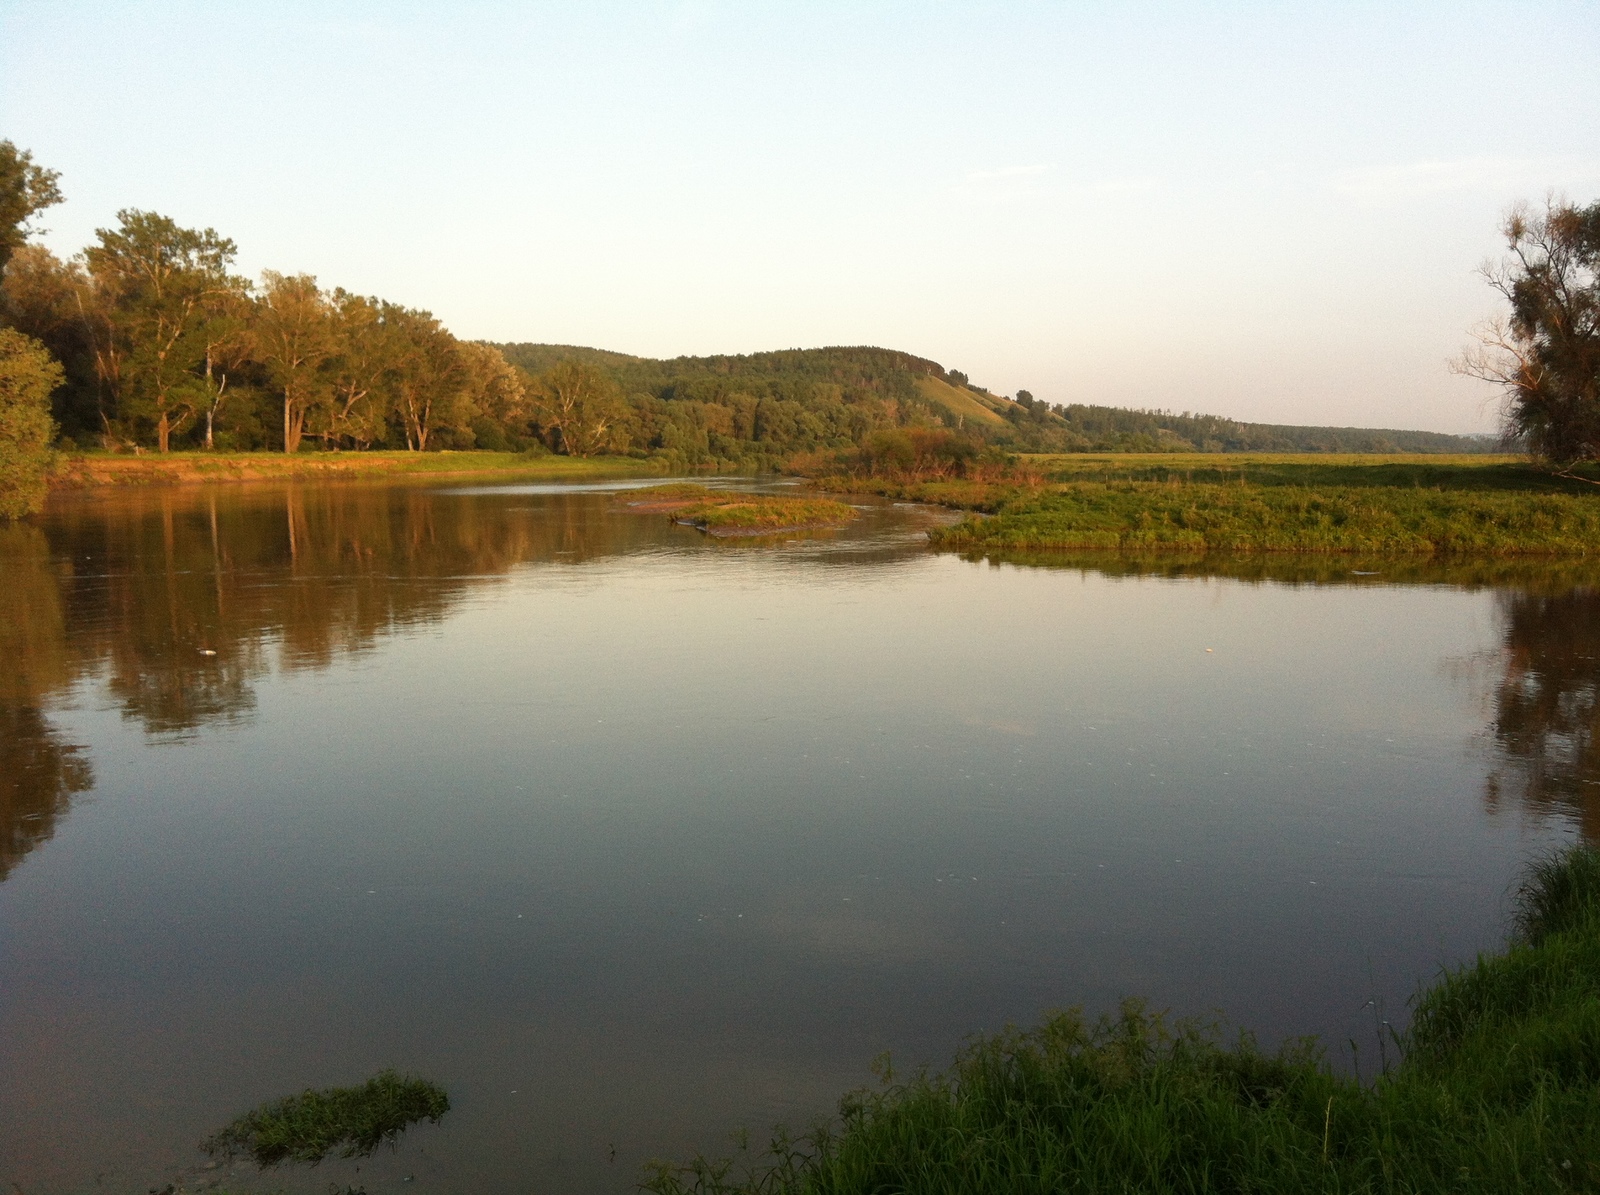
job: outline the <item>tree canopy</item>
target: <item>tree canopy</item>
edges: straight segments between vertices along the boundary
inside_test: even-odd
[[[1477,343],[1456,365],[1459,371],[1500,385],[1505,395],[1505,420],[1508,431],[1523,440],[1534,455],[1559,465],[1600,459],[1600,201],[1585,208],[1551,200],[1540,213],[1520,205],[1507,216],[1502,228],[1509,252],[1503,260],[1483,267],[1484,278],[1505,298],[1509,309],[1480,330]]]
[[[10,140],[0,140],[0,271],[4,270],[14,252],[22,245],[33,230],[28,226],[33,216],[49,207],[61,203],[63,198],[58,186],[59,172],[35,165],[29,151],[18,149]]]

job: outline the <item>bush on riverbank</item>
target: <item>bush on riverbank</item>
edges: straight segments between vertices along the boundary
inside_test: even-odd
[[[9,328],[0,327],[0,519],[14,520],[41,508],[46,492],[46,481],[54,456],[49,444],[54,431],[49,411],[49,394],[61,382],[62,370],[40,343]]]
[[[1267,1055],[1247,1037],[1226,1044],[1213,1027],[1165,1021],[1135,1001],[1091,1028],[1076,1011],[1055,1015],[1030,1032],[1012,1030],[974,1042],[949,1071],[850,1095],[841,1104],[839,1124],[797,1142],[780,1136],[760,1162],[742,1175],[726,1160],[657,1166],[644,1187],[658,1195],[705,1193],[1079,1192],[1568,1192],[1600,1189],[1600,852],[1583,847],[1534,868],[1521,893],[1517,935],[1506,952],[1448,973],[1419,996],[1401,1060],[1370,1085],[1333,1074],[1316,1044],[1304,1040]]]

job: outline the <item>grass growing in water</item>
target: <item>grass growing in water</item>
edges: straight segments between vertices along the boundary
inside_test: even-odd
[[[393,1145],[404,1130],[423,1119],[436,1124],[451,1107],[445,1091],[429,1081],[385,1070],[358,1087],[310,1090],[269,1103],[240,1117],[200,1144],[203,1151],[213,1155],[247,1153],[263,1168],[287,1162],[318,1163],[335,1150],[344,1158],[371,1156],[385,1141]]]
[[[855,509],[844,503],[821,498],[761,495],[714,489],[689,483],[676,483],[632,491],[618,497],[632,509],[647,513],[662,513],[714,535],[759,535],[786,531],[840,526],[857,518]]]
[[[1246,1036],[1229,1044],[1216,1028],[1188,1021],[1170,1024],[1135,1001],[1091,1027],[1075,1012],[1056,1014],[1032,1031],[1011,1030],[973,1042],[947,1071],[851,1095],[841,1103],[839,1123],[798,1141],[779,1135],[768,1153],[742,1174],[726,1159],[657,1166],[643,1187],[660,1195],[695,1193],[823,1193],[1236,1192],[1563,1192],[1600,1190],[1600,853],[1583,847],[1534,867],[1521,893],[1518,932],[1507,951],[1446,974],[1418,997],[1402,1060],[1369,1085],[1331,1073],[1321,1049],[1307,1039],[1268,1055]]]

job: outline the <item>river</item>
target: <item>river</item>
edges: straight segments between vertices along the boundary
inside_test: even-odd
[[[34,524],[0,529],[0,1182],[27,1194],[225,1182],[233,1190],[625,1192],[647,1157],[726,1151],[735,1128],[807,1127],[887,1051],[897,1069],[944,1063],[967,1036],[1076,1004],[1097,1015],[1131,993],[1180,1015],[1222,1015],[1268,1042],[1317,1033],[1342,1065],[1373,1073],[1418,984],[1504,939],[1510,890],[1523,860],[1600,828],[1600,591],[1583,569],[1395,567],[1341,561],[971,560],[929,552],[923,532],[944,513],[873,500],[849,530],[773,541],[727,542],[622,507],[604,487],[258,486],[63,496]],[[307,1087],[356,1082],[387,1065],[435,1078],[455,1103],[441,1125],[412,1129],[397,1151],[302,1172],[202,1171],[198,1140],[256,1103]]]

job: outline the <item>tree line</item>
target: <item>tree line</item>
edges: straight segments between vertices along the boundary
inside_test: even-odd
[[[0,315],[10,327],[43,345],[63,370],[51,407],[62,438],[76,447],[269,449],[296,453],[309,441],[329,449],[472,447],[479,421],[507,421],[522,414],[529,394],[524,381],[493,348],[458,339],[430,312],[372,296],[325,288],[311,275],[268,271],[255,283],[235,272],[236,243],[211,229],[188,229],[160,213],[125,208],[115,227],[96,230],[96,242],[65,262],[40,245],[22,244],[13,251],[0,286]]]
[[[267,271],[256,281],[238,274],[236,243],[212,229],[187,228],[159,213],[129,208],[70,260],[30,241],[38,215],[62,200],[58,177],[8,141],[0,141],[0,516],[20,514],[41,500],[52,442],[69,449],[270,451],[487,449],[512,452],[656,456],[681,469],[773,469],[803,454],[851,454],[888,432],[945,432],[961,441],[952,460],[993,452],[1170,451],[1483,451],[1487,439],[1402,431],[1272,426],[1198,415],[1043,402],[1024,389],[1005,399],[926,358],[868,346],[657,360],[570,346],[484,343],[459,339],[429,311],[324,285],[311,275]],[[1519,209],[1504,226],[1512,257],[1486,272],[1512,309],[1459,368],[1501,384],[1507,395],[1507,428],[1539,456],[1559,463],[1600,458],[1600,305],[1595,270],[1600,247],[1600,208],[1554,204],[1540,217]],[[993,412],[971,422],[949,401],[951,386]]]
[[[244,451],[489,449],[538,453],[663,455],[684,467],[772,467],[795,452],[849,448],[884,426],[939,426],[945,416],[918,394],[912,379],[920,372],[944,373],[936,363],[878,349],[819,350],[665,362],[545,346],[498,346],[459,339],[428,311],[322,284],[312,275],[265,271],[257,281],[241,276],[236,242],[211,228],[189,228],[158,212],[127,208],[79,254],[64,260],[30,238],[38,215],[62,200],[57,176],[8,141],[0,143],[0,318],[12,392],[32,395],[16,437],[41,452],[50,440],[67,449],[166,452],[184,448]],[[42,467],[21,488],[42,486]]]

